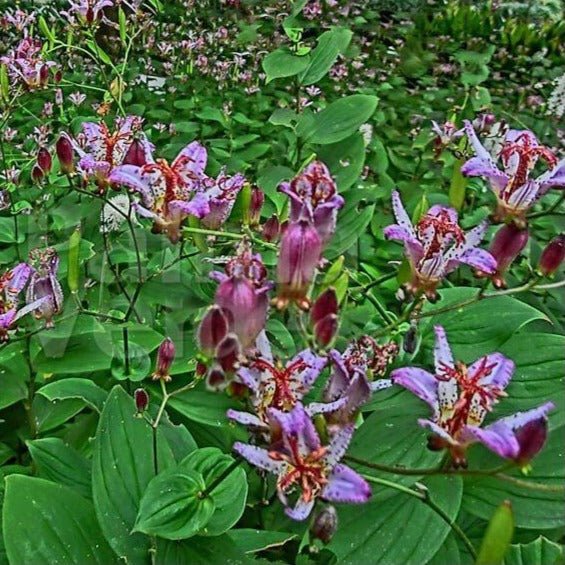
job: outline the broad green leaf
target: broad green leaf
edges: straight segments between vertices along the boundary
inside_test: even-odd
[[[92,504],[70,488],[41,479],[14,474],[6,478],[6,491],[3,514],[4,539],[9,560],[11,564],[27,563],[35,565],[111,565],[119,562],[104,538],[96,518]]]
[[[200,494],[207,487],[201,474],[196,471],[186,468],[182,470],[176,469],[169,469],[156,476],[148,485],[141,499],[139,511],[135,525],[133,530],[172,540],[185,539],[194,535],[206,525],[214,512],[215,507],[212,498],[208,497],[201,498]]]
[[[334,259],[351,248],[356,242],[370,222],[375,210],[375,205],[371,204],[360,209],[357,202],[351,200],[346,203],[343,209],[338,212],[338,220],[336,232],[334,234],[329,247],[324,256],[330,260]]]
[[[236,565],[251,565],[256,562],[244,554],[240,549],[227,535],[210,538],[196,536],[186,541],[176,542],[157,538],[157,549],[155,565],[211,565],[215,564]]]
[[[286,325],[276,318],[270,318],[267,323],[266,330],[271,344],[282,357],[291,357],[295,349],[294,338]]]
[[[362,136],[359,132],[355,132],[353,135],[338,143],[322,146],[318,154],[319,158],[328,166],[332,175],[335,179],[340,193],[342,193],[351,187],[359,178],[363,170],[365,159],[365,147]]]
[[[560,564],[564,553],[562,546],[549,540],[542,536],[527,544],[521,544],[511,545],[504,561],[505,565],[555,565]]]
[[[101,412],[108,393],[98,386],[91,380],[71,377],[49,383],[40,388],[37,392],[48,400],[52,402],[69,399],[79,399],[98,412]]]
[[[168,405],[174,410],[191,420],[201,423],[216,427],[221,427],[227,425],[226,412],[227,409],[236,407],[236,403],[226,396],[204,390],[197,389],[188,391],[172,397],[169,401]]]
[[[450,526],[437,514],[420,500],[408,495],[396,493],[385,500],[376,499],[360,507],[346,506],[340,509],[340,524],[336,534],[328,548],[336,554],[340,565],[357,565],[361,563],[373,563],[381,565],[421,565],[429,560],[438,550],[450,532]],[[462,483],[459,477],[432,477],[423,482],[429,491],[431,497],[444,511],[452,521],[456,518],[461,503]]]
[[[0,217],[0,243],[16,243],[15,226],[13,217]],[[19,232],[17,243],[22,243],[25,239],[25,235]],[[6,68],[3,64],[1,68]]]
[[[351,40],[353,34],[350,30],[340,27],[337,27],[325,32],[319,37],[317,47],[310,53],[310,62],[308,66],[300,75],[300,82],[304,85],[310,85],[317,82],[326,75],[336,60],[339,54],[343,54],[346,50]]]
[[[29,368],[25,358],[21,350],[21,344],[11,344],[0,350],[0,380],[2,384],[2,392],[0,395],[0,409],[5,408],[27,397],[28,393],[27,385],[27,381],[29,377]]]
[[[205,535],[216,536],[222,534],[234,525],[242,515],[245,507],[248,487],[246,474],[243,468],[237,467],[228,475],[209,493],[209,498],[214,502],[214,511],[200,533]],[[209,447],[195,450],[180,463],[178,468],[180,472],[194,471],[202,475],[204,484],[208,487],[234,464],[235,460],[230,455],[224,454],[217,448]]]
[[[242,550],[246,553],[253,553],[279,547],[296,538],[297,534],[291,533],[243,528],[241,529],[233,529],[226,533],[228,537]]]
[[[88,460],[74,449],[66,444],[59,438],[50,437],[28,441],[27,445],[36,467],[41,477],[72,488],[86,498],[91,498],[91,466]]]
[[[61,400],[50,401],[41,395],[37,394],[33,401],[32,408],[32,412],[37,431],[43,433],[58,427],[66,422],[85,408],[86,404],[82,399],[72,398]]]
[[[359,126],[367,121],[375,111],[378,101],[376,96],[356,94],[339,99],[320,112],[314,115],[312,122],[299,122],[297,129],[297,134],[309,143],[325,145],[338,142],[350,136],[358,130]]]
[[[155,474],[154,461],[153,436],[151,428],[145,420],[135,417],[135,406],[132,398],[118,385],[111,390],[100,418],[95,440],[92,467],[93,498],[97,515],[104,533],[114,551],[134,565],[149,563],[149,538],[141,534],[132,533],[138,512],[140,501],[149,483]]]

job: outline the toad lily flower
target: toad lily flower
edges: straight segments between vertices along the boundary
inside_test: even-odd
[[[146,155],[148,161],[142,166],[126,164],[116,167],[108,177],[109,182],[124,185],[137,192],[141,195],[143,206],[137,204],[136,209],[139,215],[154,219],[154,233],[166,233],[172,243],[176,243],[180,238],[180,226],[186,216],[191,215],[201,219],[210,212],[209,197],[202,192],[205,184],[210,181],[203,173],[207,162],[207,154],[205,148],[197,142],[192,142],[183,149],[170,165],[165,159],[154,160],[150,153]]]
[[[465,176],[481,176],[488,180],[497,198],[498,207],[494,217],[499,221],[512,217],[524,221],[526,212],[540,197],[553,187],[565,188],[565,159],[558,161],[555,155],[547,148],[539,144],[535,135],[529,131],[508,130],[502,147],[496,156],[491,155],[479,140],[470,121],[465,121],[465,131],[476,155],[462,166],[461,171]],[[549,169],[535,179],[530,178],[534,168],[539,159],[546,162]],[[497,165],[496,157],[500,157],[502,168]]]
[[[153,147],[145,137],[141,130],[142,120],[136,116],[129,116],[125,118],[116,120],[114,132],[104,123],[87,122],[83,124],[83,130],[76,141],[69,138],[74,150],[80,156],[79,168],[85,178],[94,180],[101,191],[105,190],[111,182],[108,178],[115,168],[122,164],[136,136],[140,136],[140,140],[143,144],[146,154],[150,154]]]
[[[529,411],[500,419],[481,429],[484,419],[501,397],[507,396],[504,390],[510,381],[515,363],[498,352],[481,358],[468,367],[462,363],[454,361],[444,330],[441,326],[435,326],[436,345],[434,350],[435,364],[435,374],[413,367],[398,369],[391,374],[394,383],[404,387],[426,402],[433,409],[432,419],[420,419],[419,424],[432,430],[429,446],[433,449],[449,448],[454,466],[466,466],[466,451],[469,445],[478,441],[502,457],[520,461],[524,459],[524,454],[532,450],[525,444],[530,434],[531,422],[539,422],[554,405],[550,402]]]
[[[306,219],[313,223],[323,246],[329,241],[335,231],[337,212],[344,204],[344,199],[337,192],[337,187],[326,165],[319,161],[313,161],[303,171],[288,183],[281,183],[279,190],[290,197],[290,222],[296,222],[302,219]]]
[[[326,358],[318,356],[307,349],[298,354],[284,366],[279,362],[273,359],[269,345],[266,339],[259,343],[261,350],[261,355],[249,361],[248,365],[239,369],[236,376],[237,380],[250,390],[251,396],[250,400],[255,414],[233,410],[228,410],[227,414],[229,418],[240,423],[257,428],[269,428],[268,412],[270,408],[287,411],[295,407],[311,389],[327,362]]]
[[[339,463],[346,451],[354,430],[353,425],[344,426],[332,439],[328,445],[322,445],[312,422],[301,404],[297,404],[291,412],[285,413],[275,409],[270,409],[270,416],[280,428],[283,440],[270,450],[237,441],[232,448],[254,466],[277,475],[277,492],[280,500],[286,507],[285,513],[291,518],[300,521],[305,520],[310,514],[317,498],[332,502],[365,503],[371,498],[371,489],[362,477],[345,465]],[[288,495],[296,489],[301,490],[294,508],[289,507]]]
[[[87,24],[91,24],[103,19],[106,24],[109,20],[103,17],[103,12],[104,8],[114,6],[114,0],[69,0],[70,7],[68,11],[62,12],[65,15],[72,21],[75,14],[80,21],[86,22]]]
[[[431,207],[425,216],[424,215],[414,227],[402,204],[399,193],[395,190],[392,196],[393,210],[398,223],[389,226],[384,229],[385,238],[403,242],[412,272],[412,277],[407,289],[414,293],[423,292],[432,300],[436,295],[436,288],[443,278],[454,270],[462,263],[475,267],[485,273],[494,273],[497,263],[490,253],[477,247],[485,232],[487,225],[483,223],[466,233],[459,227],[457,212],[453,209],[438,205]]]
[[[237,196],[245,184],[245,178],[242,174],[237,174],[231,177],[227,176],[223,170],[213,184],[206,191],[209,201],[210,211],[202,220],[202,225],[209,229],[216,230],[222,226],[228,218],[234,206]]]

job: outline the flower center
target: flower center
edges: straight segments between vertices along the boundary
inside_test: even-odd
[[[447,237],[453,237],[456,243],[461,245],[465,240],[465,234],[458,224],[451,219],[447,210],[442,210],[436,215],[426,215],[419,221],[416,227],[418,235],[421,239],[426,239],[429,237],[427,233],[431,229],[432,235],[426,250],[426,253],[423,259],[427,259],[441,251],[442,246]]]

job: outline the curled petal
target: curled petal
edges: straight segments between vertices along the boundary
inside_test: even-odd
[[[549,411],[555,408],[554,402],[548,402],[536,408],[523,412],[519,412],[510,416],[499,419],[496,423],[501,423],[507,426],[512,430],[516,430],[535,420],[545,417]]]
[[[268,451],[262,448],[240,442],[235,442],[233,446],[233,450],[247,460],[248,462],[257,467],[275,474],[279,474],[283,469],[286,464],[284,462],[275,460],[270,457]]]
[[[481,358],[472,364],[468,369],[468,374],[470,378],[475,378],[477,374],[482,371],[486,374],[478,379],[479,384],[483,386],[489,385],[494,386],[500,389],[505,389],[511,379],[515,366],[514,362],[500,353],[494,353]],[[484,371],[488,368],[488,372]]]
[[[285,508],[285,512],[288,516],[294,520],[299,521],[303,521],[310,515],[316,499],[312,499],[306,502],[301,496],[298,500],[294,508],[289,507]]]
[[[550,188],[565,188],[565,159],[561,159],[551,170],[547,171],[543,174],[535,181],[539,188],[539,194],[542,195],[546,193]]]
[[[450,348],[444,328],[437,324],[434,328],[435,338],[434,355],[435,369],[437,374],[443,374],[445,367],[452,368],[454,367],[453,355]]]
[[[365,503],[371,498],[371,489],[367,482],[357,473],[347,466],[342,464],[337,464],[334,468],[329,478],[329,481],[321,493],[321,497],[330,501],[352,503]]]
[[[398,224],[402,228],[403,228],[415,239],[417,239],[412,223],[402,203],[399,192],[395,190],[392,194],[392,202],[394,214]]]
[[[342,459],[346,452],[354,432],[354,424],[349,424],[338,428],[338,430],[332,437],[325,456],[325,460],[329,468],[332,468]]]
[[[465,426],[461,433],[461,439],[467,443],[474,441],[478,441],[482,443],[489,449],[502,457],[513,459],[518,455],[520,447],[515,435],[509,426],[499,421],[483,429],[473,426]]]
[[[307,368],[303,370],[297,378],[304,386],[306,389],[310,389],[326,365],[327,359],[321,356],[315,355],[310,349],[306,349],[298,354],[289,364],[290,365],[299,360],[302,360],[307,366]]]
[[[437,409],[438,382],[434,376],[428,372],[422,369],[414,367],[408,367],[394,370],[391,374],[391,379],[393,383],[402,386],[410,391],[424,401],[435,410]]]
[[[459,257],[459,261],[486,273],[491,274],[495,272],[497,267],[497,261],[490,252],[479,248],[474,248],[466,251]]]
[[[246,426],[249,426],[261,428],[266,428],[267,426],[262,420],[253,414],[246,412],[228,409],[226,413],[227,417],[230,419]]]
[[[453,446],[459,445],[459,442],[456,440],[446,431],[440,426],[434,422],[430,420],[426,419],[418,419],[418,424],[423,427],[429,428],[433,433],[443,439],[449,444]]]
[[[187,215],[191,215],[200,218],[206,217],[210,210],[210,205],[205,195],[201,194],[197,194],[188,202],[180,200],[174,200],[168,203],[170,211],[178,210]]]

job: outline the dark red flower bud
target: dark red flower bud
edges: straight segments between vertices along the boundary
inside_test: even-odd
[[[241,348],[240,343],[236,335],[232,333],[226,334],[226,336],[218,346],[216,350],[216,359],[225,373],[232,373],[237,369],[241,355]]]
[[[143,388],[139,388],[134,391],[134,396],[136,408],[138,413],[143,413],[147,409],[149,402],[149,395]]]
[[[548,422],[546,416],[529,422],[517,430],[516,429],[515,435],[520,447],[519,453],[515,460],[522,465],[525,465],[539,453],[543,447],[546,441],[548,432]]]
[[[281,228],[279,220],[277,216],[273,215],[263,224],[262,231],[262,235],[264,240],[268,242],[276,241],[279,237]]]
[[[41,85],[43,86],[47,84],[49,76],[49,69],[48,65],[44,65],[40,68],[39,75],[39,80]]]
[[[89,24],[93,23],[95,15],[94,11],[90,5],[87,9],[85,16],[86,22]]]
[[[126,164],[138,166],[142,166],[146,164],[146,155],[144,146],[142,142],[138,139],[134,139],[129,148],[123,160],[122,164]]]
[[[214,365],[207,374],[207,378],[206,383],[209,388],[216,391],[222,390],[226,387],[227,383],[227,379],[225,373],[219,365]]]
[[[504,274],[512,263],[524,248],[526,246],[529,236],[528,228],[522,229],[512,223],[507,225],[503,225],[496,234],[493,240],[490,248],[490,252],[497,261],[497,270],[492,276],[493,284],[498,288],[505,286]]]
[[[557,236],[547,245],[542,254],[539,263],[539,271],[545,276],[552,275],[559,267],[565,258],[565,234],[561,234]]]
[[[60,83],[62,79],[62,72],[61,70],[57,70],[54,75],[54,80],[56,83]]]
[[[329,314],[316,323],[314,327],[314,336],[318,344],[322,347],[327,347],[331,343],[337,332],[339,320],[337,314]]]
[[[403,348],[405,352],[411,354],[415,352],[417,344],[418,339],[417,338],[417,330],[416,326],[411,326],[406,333],[404,337],[403,344]]]
[[[256,187],[252,188],[249,210],[249,226],[255,226],[259,225],[261,212],[265,199],[265,195],[263,191]]]
[[[37,164],[43,171],[46,175],[50,172],[52,165],[52,160],[51,156],[49,152],[46,148],[42,147],[38,150],[37,159]]]
[[[314,521],[310,529],[310,534],[312,538],[321,540],[326,545],[330,542],[337,530],[338,526],[338,516],[335,507],[328,505],[319,512]]]
[[[153,380],[157,380],[161,379],[167,382],[171,380],[169,372],[175,357],[175,347],[173,342],[170,338],[166,338],[161,344],[158,351],[156,369],[152,376]]]
[[[59,137],[56,143],[56,151],[57,155],[60,165],[61,171],[66,174],[71,174],[74,170],[74,165],[73,161],[74,155],[73,148],[70,139],[64,134]]]
[[[32,169],[31,174],[32,179],[33,181],[38,183],[42,180],[44,176],[44,172],[42,168],[39,165],[35,164]]]
[[[334,288],[330,287],[327,290],[320,294],[311,307],[310,316],[311,323],[314,325],[327,316],[331,314],[337,315],[338,311],[338,299]]]
[[[196,365],[195,372],[198,377],[201,377],[206,374],[207,370],[207,366],[202,362],[198,361]]]
[[[197,337],[200,349],[203,353],[209,357],[213,356],[217,347],[226,336],[228,332],[228,321],[221,308],[217,306],[212,306],[205,314],[198,329],[198,333]]]

